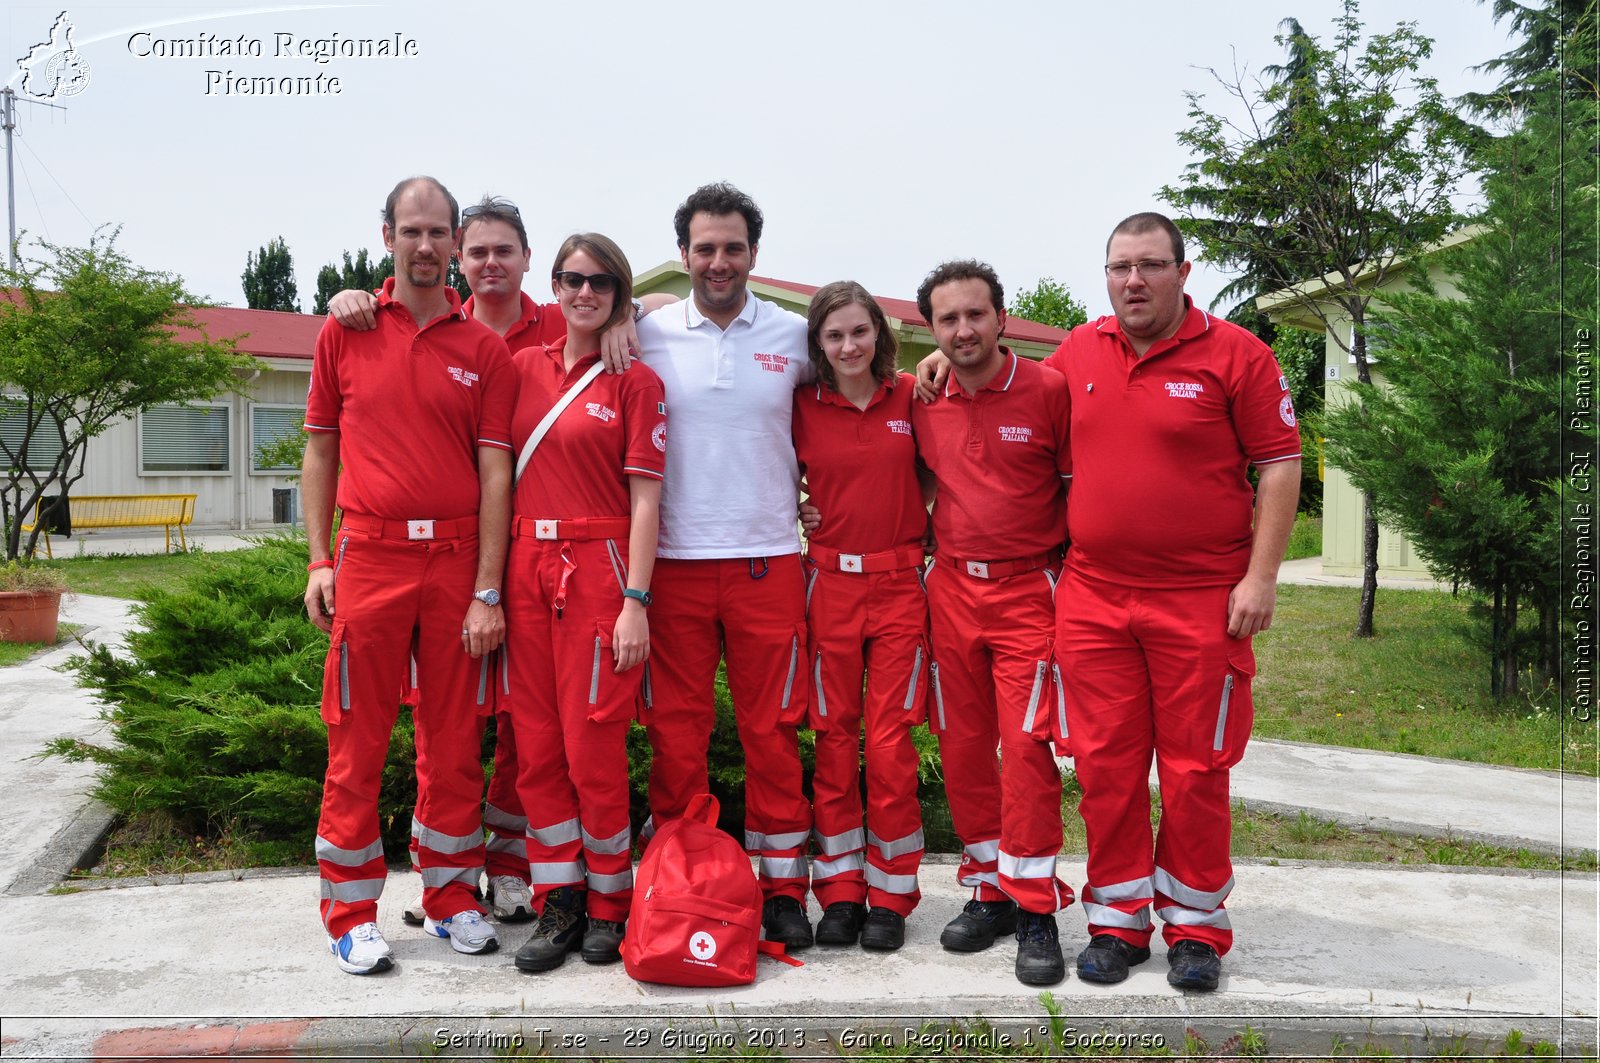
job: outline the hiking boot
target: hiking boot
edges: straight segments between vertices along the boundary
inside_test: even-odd
[[[498,921],[512,923],[525,922],[533,919],[533,902],[529,883],[513,875],[490,875],[487,898],[492,916]]]
[[[329,947],[340,969],[350,974],[363,975],[389,970],[393,965],[392,953],[375,922],[366,922],[356,926],[337,939],[329,938]]]
[[[1039,986],[1056,984],[1065,978],[1065,961],[1059,943],[1057,922],[1053,914],[1022,911],[1018,914],[1016,934],[1018,945],[1015,967],[1018,979],[1024,984]]]
[[[580,956],[588,964],[608,964],[621,960],[620,949],[625,932],[625,922],[590,918],[583,936]]]
[[[852,945],[856,943],[867,915],[865,906],[857,902],[840,901],[828,905],[816,926],[815,939],[816,944],[841,945]]]
[[[405,924],[416,927],[422,927],[426,919],[426,914],[420,894],[413,904],[404,908],[402,912],[402,919]]]
[[[793,897],[777,896],[769,899],[763,904],[762,923],[766,939],[784,944],[788,950],[793,951],[811,947],[814,942],[812,927],[800,902]]]
[[[527,942],[515,953],[514,964],[518,969],[530,972],[541,972],[555,969],[563,963],[567,953],[582,948],[587,921],[584,914],[586,902],[585,892],[569,887],[558,887],[545,898],[544,908]]]
[[[860,934],[860,944],[863,949],[874,951],[893,951],[898,949],[904,944],[905,930],[905,919],[897,913],[884,907],[873,907],[867,915]]]
[[[425,933],[449,940],[453,949],[459,953],[471,955],[490,953],[498,949],[498,941],[494,929],[479,912],[469,909],[443,920],[425,919],[423,928]]]
[[[993,944],[997,936],[1014,932],[1017,924],[1017,905],[1009,899],[998,901],[981,901],[973,899],[966,903],[962,912],[943,929],[939,942],[946,950],[961,952],[974,952],[986,949]]]
[[[1169,972],[1167,978],[1168,984],[1176,988],[1210,992],[1217,988],[1221,972],[1220,956],[1211,945],[1193,939],[1184,939],[1177,942],[1168,952]]]
[[[1076,968],[1079,979],[1083,981],[1104,984],[1117,984],[1128,978],[1130,967],[1138,965],[1149,959],[1151,954],[1148,947],[1136,946],[1117,936],[1107,933],[1094,935],[1086,948],[1079,953],[1076,959]]]

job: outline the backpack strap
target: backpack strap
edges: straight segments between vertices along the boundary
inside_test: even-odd
[[[548,412],[531,433],[522,450],[515,466],[513,485],[518,481],[539,443],[548,432],[557,418],[604,368],[604,362],[597,360],[586,372]]]
[[[686,807],[683,818],[713,827],[717,825],[720,812],[720,803],[714,795],[706,793],[697,795],[691,798]]]
[[[770,956],[793,967],[801,967],[805,966],[804,962],[788,955],[784,943],[762,939],[757,941],[757,949],[759,954]]]

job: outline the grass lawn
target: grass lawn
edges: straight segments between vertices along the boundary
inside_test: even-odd
[[[1595,728],[1572,727],[1563,735],[1563,715],[1547,700],[1535,704],[1526,699],[1497,704],[1487,696],[1488,666],[1484,653],[1472,646],[1467,602],[1442,592],[1379,589],[1375,613],[1376,638],[1352,638],[1359,597],[1358,588],[1281,585],[1272,628],[1255,640],[1259,671],[1254,684],[1255,736],[1425,755],[1530,768],[1596,773]]]
[[[37,642],[29,643],[0,642],[0,667],[19,664],[37,654],[52,648],[52,646]],[[58,625],[57,641],[53,644],[57,646],[72,640],[74,634],[81,629],[81,625],[62,623]]]
[[[1322,518],[1301,513],[1297,515],[1285,553],[1285,560],[1296,560],[1321,556],[1322,542]]]
[[[186,553],[140,555],[128,554],[88,555],[70,558],[40,559],[36,564],[58,571],[72,592],[140,600],[147,598],[151,588],[174,585],[205,566],[213,564],[218,555],[192,550]]]

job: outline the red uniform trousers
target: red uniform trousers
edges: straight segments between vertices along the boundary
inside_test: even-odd
[[[813,890],[821,907],[846,900],[909,915],[920,900],[917,872],[925,848],[917,789],[918,756],[909,731],[926,716],[927,607],[918,566],[863,573],[830,568],[809,557],[805,564],[807,619],[812,677],[809,717],[816,732],[816,759],[813,780],[814,836],[820,853],[811,863]],[[866,723],[865,757],[868,802],[864,835],[860,783],[862,717]]]
[[[612,649],[613,633],[627,583],[625,531],[616,539],[538,540],[519,531],[512,539],[505,580],[509,645],[510,709],[519,742],[518,792],[528,815],[525,854],[536,908],[542,912],[546,898],[558,886],[588,889],[588,914],[604,920],[625,921],[633,892],[626,738],[644,671],[638,666],[618,676]],[[533,522],[518,520],[519,528],[531,528]]]
[[[1250,640],[1229,638],[1226,633],[1228,586],[1170,590],[1125,586],[1087,578],[1068,570],[1059,593],[1058,651],[1066,680],[1067,705],[1089,851],[1084,903],[1090,934],[1109,933],[1142,947],[1150,940],[1152,899],[1168,946],[1182,939],[1199,940],[1226,954],[1233,940],[1224,901],[1231,889],[1229,770],[1242,757],[1254,719],[1250,685],[1255,666]],[[1148,780],[1152,754],[1157,765],[1162,807],[1160,826],[1152,848]]]
[[[484,708],[478,696],[480,666],[462,647],[461,624],[471,598],[478,557],[475,518],[435,522],[437,539],[405,540],[406,523],[346,514],[335,547],[336,614],[325,671],[321,713],[329,728],[329,758],[315,848],[321,874],[321,914],[329,935],[336,938],[362,922],[373,921],[386,876],[378,813],[382,773],[399,704],[395,676],[403,674],[415,646],[425,704],[415,714],[419,804],[415,823],[425,911],[441,921],[465,910],[483,911],[472,894],[485,860],[479,807],[482,784],[479,739]]]
[[[809,679],[801,660],[805,644],[804,596],[799,554],[764,558],[658,559],[652,581],[652,648],[643,715],[653,752],[649,789],[652,816],[645,832],[653,834],[653,823],[682,815],[692,797],[708,791],[707,754],[715,717],[714,682],[719,659],[726,657],[728,683],[745,758],[745,849],[760,856],[758,876],[765,896],[791,896],[803,904],[809,880],[804,850],[811,826],[811,809],[804,795],[797,730],[806,713]]]
[[[496,741],[492,775],[488,778],[483,817],[486,833],[486,871],[489,876],[511,876],[528,882],[525,836],[527,821],[516,789],[518,764],[514,728],[510,713],[499,702],[495,711]],[[419,870],[416,827],[424,817],[420,799],[414,817],[409,856],[413,870]],[[410,687],[409,702],[414,708],[421,702],[415,691],[417,681],[414,660],[408,680]]]
[[[936,558],[926,577],[934,658],[930,726],[937,733],[954,829],[964,848],[957,881],[974,888],[977,900],[994,901],[1010,897],[1028,912],[1051,913],[1072,904],[1073,892],[1054,872],[1062,843],[1061,778],[1051,743],[1065,732],[1054,651],[1055,612],[1052,596],[1059,561],[1032,571],[986,579],[971,576],[948,560]]]

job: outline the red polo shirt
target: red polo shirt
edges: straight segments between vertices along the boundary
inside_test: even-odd
[[[913,403],[912,418],[919,454],[938,482],[932,520],[939,553],[964,560],[998,561],[1037,555],[1061,545],[1066,538],[1066,493],[1063,479],[1071,475],[1071,455],[1068,444],[1066,390],[1061,376],[1002,347],[1005,363],[993,379],[972,396],[963,391],[952,371],[941,399],[931,404]]]
[[[1194,307],[1186,296],[1187,314],[1177,333],[1137,357],[1112,315],[1076,328],[1044,364],[1060,371],[1068,382],[1073,451],[1070,564],[1083,573],[1122,584],[1179,588],[1225,585],[1239,581],[1247,569],[1252,537],[1253,491],[1246,477],[1247,466],[1297,459],[1302,452],[1289,387],[1269,348],[1247,331]]]
[[[514,491],[513,508],[517,514],[538,519],[571,519],[597,517],[628,517],[631,513],[628,477],[634,475],[663,479],[667,428],[663,386],[658,375],[641,362],[621,374],[600,373],[563,411],[539,445]],[[544,416],[599,356],[598,351],[578,360],[570,372],[564,368],[564,345],[521,349],[513,359],[521,390],[511,429],[517,455]]]
[[[911,422],[914,399],[913,377],[899,372],[893,380],[880,384],[864,411],[821,382],[795,390],[792,429],[797,456],[807,479],[811,499],[823,514],[824,523],[810,541],[846,553],[870,553],[920,543],[928,520],[916,474],[916,445]]]
[[[524,292],[519,292],[521,316],[502,337],[512,354],[526,347],[555,345],[566,334],[566,325],[558,303],[542,305],[536,303]],[[475,318],[475,297],[468,297],[463,307],[466,314]]]
[[[392,298],[392,277],[378,294],[377,326],[368,332],[345,329],[329,317],[317,339],[307,403],[306,429],[340,433],[340,471],[336,501],[340,509],[391,519],[448,519],[475,514],[479,507],[478,446],[510,448],[512,410],[516,402],[516,383],[506,346],[494,332],[467,317],[454,290],[445,289],[451,311],[420,330],[407,307]]]

